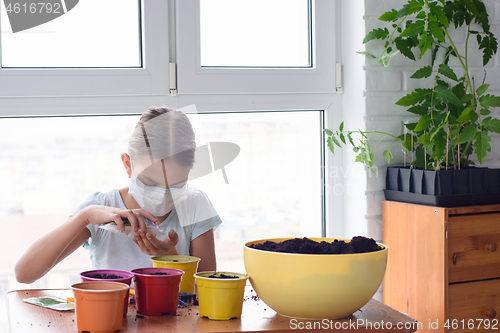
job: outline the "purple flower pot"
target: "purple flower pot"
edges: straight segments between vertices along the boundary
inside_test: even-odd
[[[119,282],[127,284],[130,286],[134,275],[130,271],[107,269],[100,269],[98,270],[92,270],[81,272],[80,275],[82,282],[99,281],[104,281]],[[124,310],[123,317],[126,317],[128,311],[128,307],[129,291],[127,291],[125,300],[124,301]],[[106,277],[102,278],[94,277],[91,276],[96,274],[103,275],[114,275],[118,278],[109,278]]]

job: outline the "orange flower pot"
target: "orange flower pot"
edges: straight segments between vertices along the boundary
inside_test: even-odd
[[[130,286],[132,281],[133,275],[132,273],[128,271],[107,269],[102,269],[100,270],[93,270],[85,271],[80,273],[81,281],[84,282],[96,281],[103,282],[101,281],[119,282],[124,283]],[[127,292],[124,302],[124,310],[123,317],[125,318],[128,312],[129,298],[129,292]],[[108,277],[102,278],[92,277],[96,275],[108,275]]]
[[[87,331],[93,333],[111,333],[122,328],[123,322],[123,301],[130,287],[127,284],[116,282],[83,282],[72,285],[72,289],[75,302],[75,313],[77,329],[80,332]]]

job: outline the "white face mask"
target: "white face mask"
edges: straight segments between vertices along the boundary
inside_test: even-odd
[[[180,188],[169,188],[167,189],[159,187],[146,185],[132,176],[128,193],[132,195],[141,208],[149,212],[155,216],[163,216],[172,210],[179,203],[187,198],[186,184]]]

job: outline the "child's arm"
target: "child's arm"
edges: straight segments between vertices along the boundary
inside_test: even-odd
[[[133,228],[139,228],[145,232],[146,228],[143,219],[138,217],[143,216],[155,222],[156,218],[149,213],[141,209],[135,210],[128,210],[102,206],[88,206],[83,209],[77,214],[69,218],[68,221],[41,238],[30,246],[30,247],[16,264],[15,271],[17,281],[23,283],[32,283],[43,276],[58,263],[84,243],[90,236],[90,231],[85,227],[89,224],[100,224],[112,221],[115,221],[118,226],[124,230],[123,218],[129,219]]]
[[[215,250],[213,228],[199,236],[191,241],[190,248],[190,255],[201,258],[198,268],[198,272],[207,271],[216,271],[216,259]]]

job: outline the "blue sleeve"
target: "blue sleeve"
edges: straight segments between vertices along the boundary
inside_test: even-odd
[[[193,212],[193,217],[192,221],[199,221],[191,225],[191,240],[193,240],[211,229],[215,230],[222,222],[214,207],[206,193],[201,190],[196,189],[190,198],[195,209],[191,209],[191,212]]]
[[[205,221],[199,222],[194,224],[193,226],[193,230],[191,236],[191,240],[193,240],[211,229],[215,230],[222,222],[222,221],[218,215],[214,217]]]
[[[97,192],[91,195],[81,204],[72,212],[71,216],[75,215],[79,212],[84,208],[91,205],[107,205],[107,201],[105,193]]]

